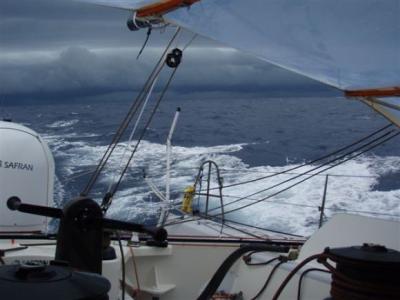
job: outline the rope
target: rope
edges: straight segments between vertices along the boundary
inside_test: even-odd
[[[358,178],[375,178],[378,176],[370,175],[359,175],[339,174],[326,174],[332,177],[339,177]],[[259,174],[265,173],[266,174],[272,174],[281,175],[281,172],[263,171],[257,171],[249,169],[243,169],[245,170],[240,170],[241,172],[245,172]],[[233,172],[237,173],[238,171],[237,169],[225,169],[221,168],[220,170],[226,172]],[[284,175],[303,175],[303,173],[289,172],[285,172]],[[198,168],[189,168],[192,170],[198,170]],[[317,176],[327,176],[324,174],[320,174]],[[181,168],[184,169],[190,169],[188,168]]]
[[[143,100],[143,95],[149,88],[152,82],[154,77],[158,75],[161,71],[164,64],[165,57],[172,43],[178,34],[180,30],[179,26],[178,28],[163,52],[157,63],[155,67],[152,71],[142,89],[131,106],[116,132],[111,142],[106,150],[92,175],[83,191],[81,193],[82,196],[86,196],[90,191],[97,180],[101,172],[105,166],[114,150],[117,144],[120,140],[127,127],[137,111],[141,101]]]
[[[306,277],[304,276],[310,272],[317,272],[315,271],[326,273],[332,273],[329,271],[324,269],[316,268],[311,268],[306,270],[305,270],[300,276],[298,284],[297,299],[298,300],[302,299],[301,298],[301,290],[303,278]]]
[[[323,254],[315,254],[317,255],[313,255],[305,259],[300,263],[292,270],[281,284],[278,289],[275,293],[272,299],[273,300],[278,300],[279,297],[283,290],[291,279],[303,266],[307,264],[311,261],[317,259],[319,259],[325,255]]]
[[[388,135],[394,131],[391,131],[368,143],[362,146],[357,148],[353,153],[364,148],[364,150],[360,152],[343,160],[340,159],[344,158],[349,154],[345,154],[334,160],[328,162],[310,170],[304,173],[303,175],[316,170],[335,161],[340,160],[341,161],[321,170],[314,174],[312,174],[306,178],[295,183],[281,190],[266,197],[249,204],[245,205],[241,207],[225,211],[225,214],[227,214],[253,205],[266,200],[282,193],[326,171],[346,162],[367,152],[379,146],[400,134],[400,131],[386,138],[380,142],[376,144],[366,148],[365,147],[370,144],[374,143]],[[300,177],[299,175],[292,178],[270,187],[241,198],[231,202],[225,205],[226,206],[231,205],[237,202],[252,196],[268,190]],[[218,207],[212,210],[220,209]]]
[[[121,169],[122,165],[122,162],[124,159],[128,150],[131,146],[134,134],[135,134],[138,126],[142,118],[145,109],[148,103],[150,97],[153,91],[155,85],[159,77],[159,72],[156,77],[154,79],[147,93],[147,95],[143,104],[140,112],[137,118],[133,128],[130,135],[127,143],[121,158],[120,163],[118,169]],[[115,182],[116,178],[116,174],[115,174],[112,181],[110,183],[108,188],[108,192],[110,192],[112,187]]]
[[[129,245],[130,252],[132,259],[134,270],[136,280],[137,284],[137,292],[136,296],[141,293],[141,288],[139,278],[138,271],[137,267],[136,260],[133,250],[134,249],[130,246]]]
[[[118,181],[115,185],[111,192],[112,196],[115,195],[116,191],[117,191],[122,180],[126,172],[133,157],[137,150],[139,145],[143,138],[155,114],[165,94],[168,89],[177,70],[177,68],[175,68],[172,73],[165,87],[157,101],[146,124],[145,125],[139,138],[136,144],[134,149],[133,149],[129,158],[120,176]]]
[[[146,38],[136,58],[138,60],[146,46],[148,42],[152,31],[152,27],[149,27],[146,34]]]
[[[148,186],[151,190],[161,201],[165,202],[166,200],[165,196],[162,193],[154,184],[154,183],[150,181],[146,176],[145,178],[145,182],[146,182]]]
[[[285,232],[261,227],[243,223],[224,218],[226,219],[222,220],[222,219],[215,216],[206,216],[200,215],[201,217],[200,219],[212,219],[216,220],[220,222],[224,221],[224,225],[228,227],[230,226],[226,224],[228,222],[242,226],[267,232],[268,233],[269,232],[291,236],[300,238],[304,238],[304,236],[299,235]],[[174,220],[180,220],[176,222],[173,220],[168,223],[165,224],[164,227],[175,225],[176,225],[189,222],[198,221],[199,219],[200,218],[195,218],[183,220],[181,218],[177,218]],[[257,238],[262,239],[266,239],[258,236],[254,236]],[[239,229],[236,226],[235,229]],[[241,233],[247,233],[245,232],[241,231],[243,232]]]
[[[287,262],[288,261],[287,257],[283,256],[280,256],[276,258],[280,260],[275,266],[274,266],[269,275],[266,281],[263,286],[260,290],[251,300],[255,300],[259,298],[265,291],[275,272],[282,264]]]
[[[258,263],[251,263],[252,257],[251,257],[253,254],[260,253],[259,251],[253,251],[249,253],[248,254],[243,256],[242,258],[245,264],[249,266],[256,266],[267,265],[276,260],[280,258],[278,257],[276,257],[264,262]]]
[[[125,300],[125,280],[126,276],[125,267],[125,260],[123,248],[121,240],[121,237],[118,231],[115,231],[118,241],[121,257],[121,261],[122,279],[121,288],[122,296],[121,300]]]
[[[385,213],[376,212],[370,211],[358,210],[346,209],[334,207],[325,207],[325,210],[342,211],[347,212],[362,213],[374,215],[381,215],[393,217],[400,217],[400,215]],[[319,205],[312,205],[302,204],[290,202],[281,201],[279,202],[272,200],[268,201],[268,200],[263,201],[266,202],[280,205],[284,205],[300,207],[307,208],[319,208]],[[224,198],[230,198],[241,199],[242,197],[243,196],[225,195],[224,193]],[[221,197],[218,195],[213,194],[209,194],[210,197],[219,198]],[[251,198],[247,198],[244,200],[257,201],[260,199]],[[207,195],[206,194],[202,193],[196,193],[196,195],[203,196]]]
[[[289,172],[293,171],[308,165],[311,165],[317,162],[325,159],[335,155],[356,145],[362,142],[383,131],[392,126],[394,124],[388,124],[382,128],[350,144],[323,156],[306,163],[300,165],[286,170],[269,175],[254,179],[241,182],[234,183],[229,185],[225,185],[224,188],[227,188],[241,185],[254,182],[273,177],[278,175],[285,174]],[[219,188],[213,188],[209,190],[214,190]]]

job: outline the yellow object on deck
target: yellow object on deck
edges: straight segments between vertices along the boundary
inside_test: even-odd
[[[192,204],[195,192],[195,190],[194,186],[189,186],[185,188],[184,192],[184,196],[182,204],[182,211],[186,213],[192,213]]]

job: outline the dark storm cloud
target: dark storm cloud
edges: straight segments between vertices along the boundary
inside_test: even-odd
[[[126,26],[126,21],[132,13],[124,10],[103,7],[73,0],[20,0],[16,1],[10,0],[0,0],[0,49],[6,50],[13,49],[46,49],[75,46],[94,47],[113,47],[136,46],[141,45],[145,37],[145,30],[138,32],[130,32]],[[149,45],[163,45],[168,36],[154,33]]]
[[[145,37],[145,31],[132,33],[125,27],[125,22],[129,15],[126,11],[95,6],[75,1],[63,0],[21,0],[17,1],[1,0],[0,5],[0,96],[9,98],[28,97],[39,98],[51,94],[58,99],[136,90],[140,88],[162,50],[160,46],[165,44],[172,34],[172,28],[163,33],[154,32],[143,57],[138,61],[134,58]],[[185,56],[184,61],[172,87],[175,92],[184,93],[213,93],[227,95],[242,92],[274,96],[277,92],[282,93],[317,91],[325,92],[330,90],[315,82],[282,70],[235,51],[224,48],[217,48],[218,44],[198,38]],[[191,34],[186,33],[180,39],[180,46],[190,39]]]
[[[71,47],[59,53],[32,52],[22,59],[17,54],[0,61],[0,92],[4,95],[28,95],[34,93],[58,93],[60,98],[73,94],[78,95],[138,90],[151,70],[155,60],[161,54],[161,49],[156,47],[146,49],[142,60],[136,60],[137,48],[97,50],[91,50],[80,47]],[[175,81],[171,88],[177,91],[188,93],[205,91],[210,92],[232,92],[263,93],[266,97],[270,91],[275,96],[277,91],[284,89],[288,92],[292,90],[301,90],[305,88],[318,88],[319,84],[301,77],[293,75],[235,51],[222,48],[206,48],[201,47],[190,49],[186,52]],[[38,57],[46,57],[38,61]],[[166,69],[164,75],[169,74]]]
[[[132,40],[132,36],[125,26],[125,22],[129,14],[125,11],[95,6],[71,0],[40,0],[36,1],[22,0],[17,1],[7,0],[0,1],[0,44],[2,48],[11,49],[25,48],[27,49],[38,48],[61,47],[63,46],[99,44],[106,45],[118,45]]]

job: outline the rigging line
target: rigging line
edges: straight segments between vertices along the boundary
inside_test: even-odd
[[[242,226],[260,230],[262,231],[275,233],[300,238],[304,238],[304,236],[296,234],[281,231],[265,228],[243,223],[229,219],[224,218],[226,219],[223,220],[225,221],[224,226],[226,225],[226,222],[228,222]],[[203,217],[203,215],[199,215],[202,217],[198,218],[195,218],[183,220],[179,218],[179,219],[179,221],[175,222],[173,221],[178,219],[178,218],[177,218],[170,222],[165,224],[164,227],[169,226],[177,225],[181,224],[195,221],[199,221],[203,219],[207,219],[207,217]],[[224,219],[217,217],[219,216],[207,216],[213,218],[220,222]]]
[[[257,226],[244,223],[236,221],[234,221],[230,219],[224,219],[220,218],[217,216],[212,216],[214,217],[220,221],[230,222],[238,225],[260,230],[264,231],[269,232],[286,235],[300,238],[304,238],[304,236],[296,234],[286,232],[270,229]]]
[[[145,181],[150,189],[160,200],[165,202],[166,200],[165,196],[162,193],[154,184],[154,183],[149,180],[146,178],[145,177]]]
[[[356,175],[338,174],[327,174],[331,177],[339,177],[358,178],[375,178],[378,176],[370,175]],[[264,173],[269,174],[277,174],[280,172],[264,171],[242,170],[240,170],[241,172],[256,173],[260,174]],[[239,170],[230,169],[220,169],[220,171],[228,172],[230,172],[228,171],[237,173],[238,171]],[[285,175],[300,175],[304,173],[290,172],[285,172]],[[198,168],[191,168],[193,171],[194,169],[198,170]],[[327,176],[325,175],[318,175],[321,176]]]
[[[230,225],[229,225],[224,222],[225,223],[221,223],[221,226],[225,226],[234,230],[245,234],[261,240],[268,240],[268,238],[259,236],[259,235],[254,234],[247,231],[243,229],[240,229],[234,226]],[[213,219],[217,219],[218,221],[222,221],[222,219],[214,216],[200,214],[200,216],[204,219],[208,219],[212,220]]]
[[[368,211],[357,210],[347,209],[338,208],[330,207],[325,207],[325,210],[339,211],[348,212],[361,213],[375,215],[380,215],[392,217],[400,218],[400,215],[384,213]]]
[[[133,149],[129,158],[120,176],[118,181],[114,187],[112,191],[111,196],[113,196],[116,192],[128,168],[133,157],[136,152],[138,147],[146,132],[158,108],[171,83],[174,76],[176,74],[177,68],[174,68],[174,69],[167,83],[155,105],[147,122],[144,127],[140,136],[136,144],[134,149]]]
[[[237,173],[238,171],[242,172],[258,174],[280,174],[280,172],[266,171],[260,171],[249,169],[239,169],[225,168],[221,168],[218,170],[228,173],[228,172]],[[358,175],[338,174],[328,174],[329,176],[334,177],[365,178],[375,178],[378,176],[370,175]],[[179,170],[199,170],[199,167],[179,167]],[[298,175],[303,173],[293,172],[285,172],[285,174],[292,175]],[[156,176],[160,174],[158,173],[154,173],[156,174],[152,174],[152,176]],[[172,162],[171,166],[175,166],[177,164]],[[212,171],[213,175],[217,171]],[[322,176],[327,176],[325,175],[319,175]]]
[[[122,244],[121,237],[118,231],[115,231],[118,240],[119,250],[120,248],[121,262],[122,280],[121,287],[121,296],[122,300],[125,300],[125,292],[126,278],[125,261],[124,252]]]
[[[323,167],[330,164],[343,159],[347,156],[351,154],[361,150],[367,146],[378,141],[386,136],[387,136],[395,131],[396,130],[389,130],[391,131],[385,133],[377,138],[365,144],[360,146],[355,149],[340,156],[336,158],[326,162],[303,173],[290,178],[271,186],[267,188],[256,192],[226,204],[225,206],[231,205],[242,200],[272,189],[279,186],[296,179],[306,175]],[[301,181],[299,182],[303,182],[310,178],[322,173],[324,171],[318,171],[317,173],[311,174],[311,177],[308,177]],[[219,209],[221,208],[219,207],[218,207],[211,210],[212,211]],[[342,163],[346,161],[348,160],[344,160]],[[331,168],[327,168],[326,170],[330,169]],[[339,165],[340,163],[336,164]],[[365,152],[360,152],[363,153]]]
[[[152,71],[143,87],[136,98],[135,102],[130,107],[127,114],[122,121],[106,151],[105,152],[88,182],[85,188],[80,194],[84,196],[88,194],[96,181],[98,177],[111,155],[115,148],[117,143],[121,138],[124,132],[129,124],[131,119],[137,111],[139,99],[143,98],[143,94],[147,91],[151,83],[154,76],[155,75],[160,72],[162,68],[165,64],[165,58],[173,42],[180,31],[180,27],[178,27],[176,31],[167,45],[155,66]]]
[[[274,201],[270,200],[272,201],[264,201],[266,202],[276,204],[288,205],[301,207],[314,208],[318,208],[318,205],[309,205],[287,202],[278,202]],[[227,195],[223,194],[224,198],[230,198],[239,199],[244,198],[241,196]],[[210,197],[216,198],[220,198],[220,196],[215,194],[209,194]],[[257,201],[260,199],[251,198],[247,197],[246,200]],[[196,195],[200,195],[204,196],[207,194],[203,193],[196,193]],[[213,209],[209,210],[211,211],[215,210]],[[224,205],[227,206],[227,205],[228,204]]]
[[[180,219],[180,221],[174,222],[175,221],[169,222],[164,224],[164,227],[170,226],[177,225],[190,222],[199,221],[202,219],[200,218],[196,218],[192,217],[191,219],[185,219],[187,220],[183,219],[184,220]]]
[[[140,112],[137,118],[133,128],[130,135],[126,146],[122,155],[118,169],[121,169],[123,160],[124,160],[127,152],[132,143],[133,137],[142,118],[145,109],[148,103],[150,97],[153,91],[155,85],[159,77],[159,72],[156,77],[154,79],[151,85],[149,90],[147,91],[147,95],[143,104]],[[115,173],[112,180],[112,182],[111,180],[108,188],[108,192],[110,192],[113,184],[115,183],[117,175]]]
[[[81,171],[84,173],[78,174],[73,175],[75,176],[65,177],[63,178],[63,182],[66,183],[67,183],[78,178],[85,176],[94,172],[94,168],[93,170],[87,171]]]
[[[183,51],[185,51],[193,42],[193,41],[197,38],[198,34],[194,34],[190,41],[186,44],[182,50]]]
[[[340,211],[347,212],[362,213],[376,215],[380,215],[394,217],[400,217],[400,215],[384,213],[368,211],[355,210],[349,209],[330,207],[325,207],[325,210]],[[286,205],[300,207],[307,208],[311,208],[315,209],[319,208],[319,205],[311,205],[288,202],[282,201],[284,202],[278,202],[271,200],[270,201],[266,200],[263,202],[266,202],[281,205]],[[224,198],[233,198],[238,199],[243,197],[240,196],[228,195],[224,195]],[[220,198],[220,196],[218,195],[213,194],[209,194],[210,197],[216,198]],[[246,200],[257,201],[260,199],[250,198],[246,198]],[[201,193],[197,193],[197,195],[205,195],[207,194]]]
[[[82,194],[86,195],[90,190],[96,181],[98,177],[108,161],[129,124],[139,108],[143,102],[143,95],[149,90],[149,85],[153,80],[152,76],[159,74],[161,72],[163,65],[158,66],[154,69],[155,73],[152,73],[145,84],[145,85],[137,97],[134,103],[131,107],[117,131],[102,158],[97,166],[95,172],[92,176],[83,193]]]
[[[136,58],[138,60],[145,48],[149,40],[150,36],[152,32],[152,27],[150,26],[147,31],[146,36],[146,38]]]
[[[96,168],[83,191],[81,193],[82,196],[86,196],[90,191],[108,160],[115,148],[123,133],[124,129],[123,129],[127,124],[128,121],[136,111],[141,97],[141,91],[129,110],[123,121],[120,125],[103,155],[96,167]]]
[[[94,174],[93,175],[86,188],[85,193],[86,195],[88,193],[96,181],[99,175],[105,166],[123,135],[126,129],[139,108],[143,102],[143,97],[150,87],[150,85],[154,79],[161,71],[164,65],[165,64],[158,64],[153,70],[153,71],[146,82],[144,86],[138,95],[134,103],[129,110],[123,121],[119,127],[117,131],[98,165]]]
[[[241,182],[239,182],[224,186],[224,188],[227,188],[245,184],[250,183],[269,178],[282,174],[284,174],[298,169],[308,165],[311,165],[318,161],[323,160],[350,148],[362,142],[383,131],[392,126],[394,124],[388,124],[382,128],[350,144],[323,156],[306,163],[304,163],[300,165],[271,175],[269,175],[254,179]],[[213,188],[209,190],[214,190],[219,188]]]
[[[382,141],[376,144],[371,146],[364,150],[346,159],[324,169],[315,174],[310,175],[309,177],[302,180],[293,184],[288,187],[270,195],[255,202],[227,211],[225,211],[225,214],[231,213],[256,204],[270,198],[282,193],[298,185],[323,172],[346,162],[367,152],[376,147],[381,145],[386,142],[392,139],[400,134],[400,132],[398,132],[388,137]],[[232,202],[227,204],[227,205],[232,203]]]

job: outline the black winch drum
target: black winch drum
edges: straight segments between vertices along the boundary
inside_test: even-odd
[[[332,275],[331,295],[334,300],[400,300],[400,252],[385,247],[380,245],[365,244],[362,246],[356,246],[352,247],[331,249],[327,248],[325,252],[332,261],[336,262],[336,270]]]
[[[31,265],[6,265],[0,267],[0,299],[15,300],[30,299],[53,300],[108,300],[108,292],[111,286],[107,279],[97,274],[73,271],[71,268],[50,265],[50,266],[35,264]]]

